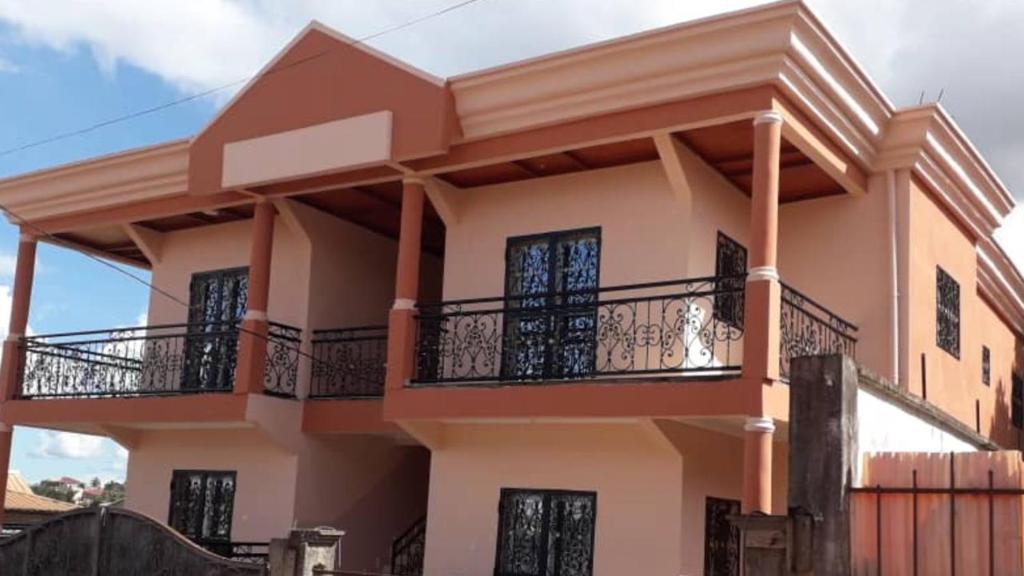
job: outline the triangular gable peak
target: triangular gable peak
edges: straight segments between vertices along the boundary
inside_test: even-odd
[[[314,21],[273,60],[192,141],[189,156],[189,192],[201,194],[253,186],[284,180],[387,164],[391,162],[443,153],[459,130],[452,98],[446,82],[399,62]]]

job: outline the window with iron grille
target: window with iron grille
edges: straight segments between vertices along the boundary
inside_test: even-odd
[[[236,486],[236,471],[174,470],[172,475],[168,524],[193,541],[218,553],[224,554],[217,545],[230,546],[233,508]]]
[[[500,495],[495,576],[588,576],[592,575],[596,516],[596,493],[550,490],[512,489],[504,488]]]
[[[739,531],[729,520],[729,516],[740,515],[741,503],[736,500],[706,497],[704,576],[739,576],[739,550],[740,542]]]
[[[1019,375],[1015,373],[1012,376],[1011,414],[1011,421],[1013,426],[1019,429],[1024,428],[1024,379]]]
[[[937,267],[936,302],[936,320],[937,324],[936,339],[938,346],[959,360],[960,355],[960,288],[958,283],[947,273],[941,267]]]
[[[991,364],[990,349],[986,346],[982,346],[982,380],[984,385],[990,386],[991,382]]]
[[[506,252],[506,297],[508,302],[504,326],[502,377],[508,379],[526,379],[582,377],[592,373],[595,360],[597,296],[600,262],[600,228],[590,228],[508,238]]]
[[[737,328],[743,328],[744,304],[744,287],[747,264],[747,250],[737,242],[720,231],[717,238],[715,274],[720,280],[719,292],[715,297],[713,309],[713,315],[715,319]]]

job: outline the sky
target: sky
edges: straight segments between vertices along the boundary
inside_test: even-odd
[[[370,45],[436,75],[443,77],[761,3],[746,0],[471,0],[401,0],[90,0],[0,0],[0,177],[188,135],[198,131],[229,98],[242,80],[253,74],[313,18],[359,39],[455,6],[450,11],[369,40]],[[1019,108],[1024,89],[1024,68],[1012,55],[1024,53],[1024,1],[1004,0],[808,0],[812,8],[897,107],[940,100],[1019,200],[1024,199],[1024,117]],[[38,333],[130,325],[145,315],[148,297],[145,288],[79,255],[46,245],[40,248],[30,319],[31,331]],[[63,475],[121,480],[125,472],[126,452],[109,440],[26,428],[16,430],[11,466],[33,481]],[[13,226],[0,223],[0,330],[6,330],[17,232]],[[28,144],[226,85],[232,87],[150,114],[47,144],[13,151]],[[1024,209],[1017,209],[996,236],[1018,263],[1024,263]]]

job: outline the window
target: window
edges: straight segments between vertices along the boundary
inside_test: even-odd
[[[170,490],[170,507],[168,524],[193,541],[215,552],[223,554],[222,550],[230,551],[231,532],[233,508],[236,485],[236,471],[227,471],[174,470]]]
[[[739,530],[729,521],[728,516],[740,514],[741,502],[734,500],[710,497],[706,498],[704,576],[739,576],[739,549],[740,543]]]
[[[717,239],[715,273],[716,277],[723,278],[718,285],[719,292],[714,299],[713,312],[714,318],[736,328],[743,328],[744,304],[744,293],[745,277],[747,270],[747,250],[741,245],[719,231]]]
[[[982,380],[984,385],[989,386],[991,385],[991,364],[990,349],[986,346],[982,346]]]
[[[182,387],[186,389],[215,390],[227,390],[233,387],[237,353],[237,329],[246,310],[248,287],[248,268],[235,268],[193,274],[190,286],[189,313],[186,343],[186,366],[183,376]]]
[[[495,576],[588,576],[592,575],[596,516],[596,493],[564,491],[517,489],[505,488],[500,495]]]
[[[937,329],[936,336],[938,346],[959,360],[960,355],[960,288],[958,283],[940,267],[937,267],[936,308]]]
[[[1011,416],[1011,421],[1013,426],[1019,429],[1024,428],[1024,379],[1019,375],[1015,373],[1012,376]]]
[[[506,252],[506,306],[502,377],[510,379],[568,378],[586,376],[593,371],[596,337],[596,317],[597,289],[599,285],[600,228],[509,238]]]

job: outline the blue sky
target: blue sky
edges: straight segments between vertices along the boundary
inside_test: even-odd
[[[0,152],[251,76],[310,20],[315,18],[355,38],[371,34],[457,4],[456,0],[148,0],[139,3],[116,0],[0,0]],[[941,10],[922,11],[915,0],[809,0],[810,5],[896,105],[910,105],[944,96],[944,104],[1019,199],[1024,188],[1024,114],[1019,113],[1020,94],[1024,94],[1024,68],[1006,54],[1024,53],[1024,4],[1018,0],[944,0]],[[373,46],[435,74],[446,76],[756,4],[754,0],[478,0],[473,4],[371,41]],[[36,333],[110,327],[135,323],[147,307],[145,288],[82,256],[49,246],[41,247],[29,327]],[[89,133],[0,157],[0,177],[193,134],[205,123],[230,94],[222,93]],[[109,441],[28,429],[17,430],[11,465],[32,480],[61,475],[123,477],[125,454]],[[9,284],[17,238],[16,228],[0,223],[0,312],[9,307]],[[1024,263],[1024,210],[1017,209],[998,238],[1011,254]]]
[[[181,97],[181,91],[154,75],[130,66],[119,67],[115,72],[102,70],[87,50],[63,51],[0,40],[0,55],[18,69],[0,72],[0,110],[4,111],[0,129],[0,151],[79,127],[90,125],[141,108]],[[39,253],[29,325],[36,334],[134,324],[147,308],[148,290],[94,261],[65,249],[42,244]],[[205,99],[127,123],[22,152],[0,156],[0,177],[106,153],[188,135],[200,128],[216,109],[216,102]],[[21,472],[32,481],[57,476],[124,478],[124,456],[111,441],[77,438],[26,428],[16,429],[11,468]],[[0,265],[0,284],[10,285],[10,258],[16,253],[18,234],[16,227],[6,223],[0,225]],[[11,35],[10,27],[0,24],[0,39]]]

